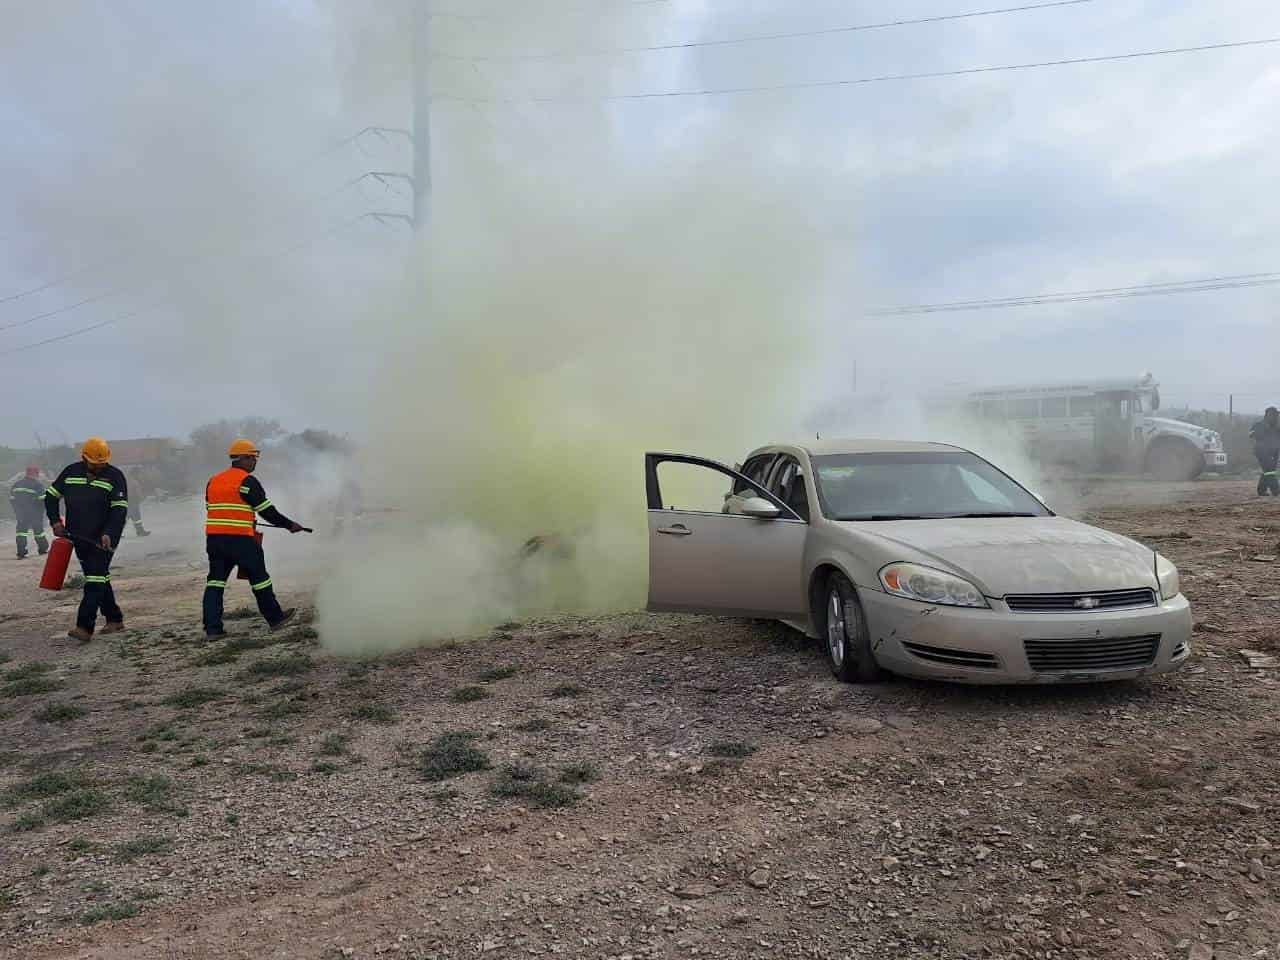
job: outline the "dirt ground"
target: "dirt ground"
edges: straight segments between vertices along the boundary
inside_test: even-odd
[[[202,567],[182,509],[166,505],[153,515],[157,537],[125,542],[114,574],[131,631],[84,647],[65,639],[77,595],[38,592],[38,560],[0,562],[0,956],[27,960],[400,957],[801,958],[1280,958],[1280,669],[1250,667],[1240,650],[1280,652],[1280,502],[1254,500],[1250,481],[1211,481],[1177,486],[1098,483],[1078,492],[1095,522],[1154,544],[1178,563],[1197,619],[1195,659],[1182,673],[1137,683],[1059,688],[975,688],[895,680],[862,688],[834,682],[818,649],[774,623],[636,614],[508,624],[483,639],[366,662],[325,657],[309,624],[271,637],[252,616],[228,620],[231,640],[213,646],[196,642]],[[274,573],[282,594],[296,598],[305,583]],[[239,583],[227,605],[240,609],[250,592]]]

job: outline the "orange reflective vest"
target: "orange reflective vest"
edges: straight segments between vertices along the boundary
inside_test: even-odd
[[[233,467],[212,477],[206,488],[206,535],[229,535],[254,536],[256,531],[256,516],[254,508],[245,501],[242,492],[243,483],[250,475],[247,471]]]

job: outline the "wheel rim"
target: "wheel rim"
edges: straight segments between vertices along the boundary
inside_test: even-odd
[[[845,658],[846,626],[843,600],[838,590],[832,589],[829,595],[827,618],[827,636],[829,653],[832,663],[838,668],[842,666]]]

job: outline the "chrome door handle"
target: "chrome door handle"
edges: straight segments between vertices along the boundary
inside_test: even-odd
[[[671,526],[657,528],[656,532],[660,534],[676,536],[687,536],[692,535],[692,531],[682,524],[675,524]]]

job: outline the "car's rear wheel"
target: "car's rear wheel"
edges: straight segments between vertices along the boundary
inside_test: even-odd
[[[833,572],[827,582],[825,610],[825,631],[827,656],[834,676],[846,682],[871,682],[883,678],[884,672],[877,664],[870,646],[870,637],[863,611],[855,590],[843,574]]]

